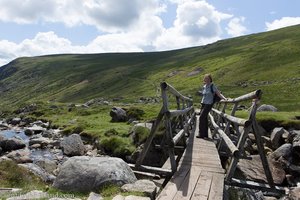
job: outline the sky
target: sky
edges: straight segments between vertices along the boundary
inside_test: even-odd
[[[300,24],[300,0],[41,0],[0,0],[0,66],[4,65],[18,57],[68,53],[96,53],[119,52],[143,52],[171,50],[204,45],[224,39],[273,30],[293,25]]]

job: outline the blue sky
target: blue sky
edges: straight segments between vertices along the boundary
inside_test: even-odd
[[[300,0],[294,0],[163,0],[42,0],[0,0],[0,67],[18,57],[65,53],[94,53],[117,52],[141,52],[169,50],[195,46],[199,46],[214,42],[218,40],[255,33],[268,31],[300,23]]]

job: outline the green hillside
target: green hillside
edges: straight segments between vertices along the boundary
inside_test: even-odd
[[[0,68],[0,89],[1,97],[0,106],[13,106],[29,102],[40,101],[75,102],[84,102],[93,98],[102,97],[109,100],[122,97],[124,101],[135,101],[141,97],[154,97],[160,95],[158,88],[161,81],[167,81],[184,94],[191,95],[197,102],[200,98],[195,94],[202,82],[203,73],[212,73],[216,84],[227,97],[235,97],[257,89],[263,89],[263,103],[271,104],[283,111],[300,111],[300,25],[273,31],[219,41],[205,46],[162,52],[138,53],[77,54],[69,55],[55,55],[35,57],[27,57],[19,58]]]

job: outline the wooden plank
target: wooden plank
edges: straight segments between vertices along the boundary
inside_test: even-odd
[[[201,173],[201,169],[200,169],[196,167],[192,167],[189,174],[185,178],[183,183],[179,189],[178,190],[174,198],[174,200],[189,200],[193,193],[195,187],[198,181],[199,176]]]
[[[193,194],[191,198],[193,200],[207,200],[209,196],[211,186],[212,182],[212,174],[208,172],[204,171],[202,171],[201,176],[200,174],[199,180],[196,186]]]
[[[189,172],[190,170],[190,168],[180,168],[174,175],[164,188],[156,199],[157,200],[169,200],[173,199],[176,194],[177,191],[180,187],[183,182],[183,181]]]
[[[222,200],[223,198],[224,181],[225,174],[224,176],[224,174],[217,173],[213,173],[213,178],[211,187],[209,197],[208,199],[211,200]]]

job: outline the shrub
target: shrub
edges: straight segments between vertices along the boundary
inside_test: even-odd
[[[127,156],[132,154],[132,153],[135,149],[134,145],[131,142],[129,138],[124,138],[117,136],[113,136],[111,137],[105,138],[102,140],[100,142],[101,147],[104,148],[105,151],[112,156],[121,157],[119,158],[124,158]]]
[[[142,118],[142,117],[145,113],[144,111],[138,108],[134,107],[130,107],[127,111],[127,114],[128,118],[133,118],[138,120]]]
[[[145,142],[150,133],[150,130],[148,128],[140,126],[136,126],[135,128],[134,126],[132,133],[133,131],[133,138],[134,144],[138,145],[137,146]]]
[[[103,134],[108,137],[120,134],[113,128],[108,130]]]

